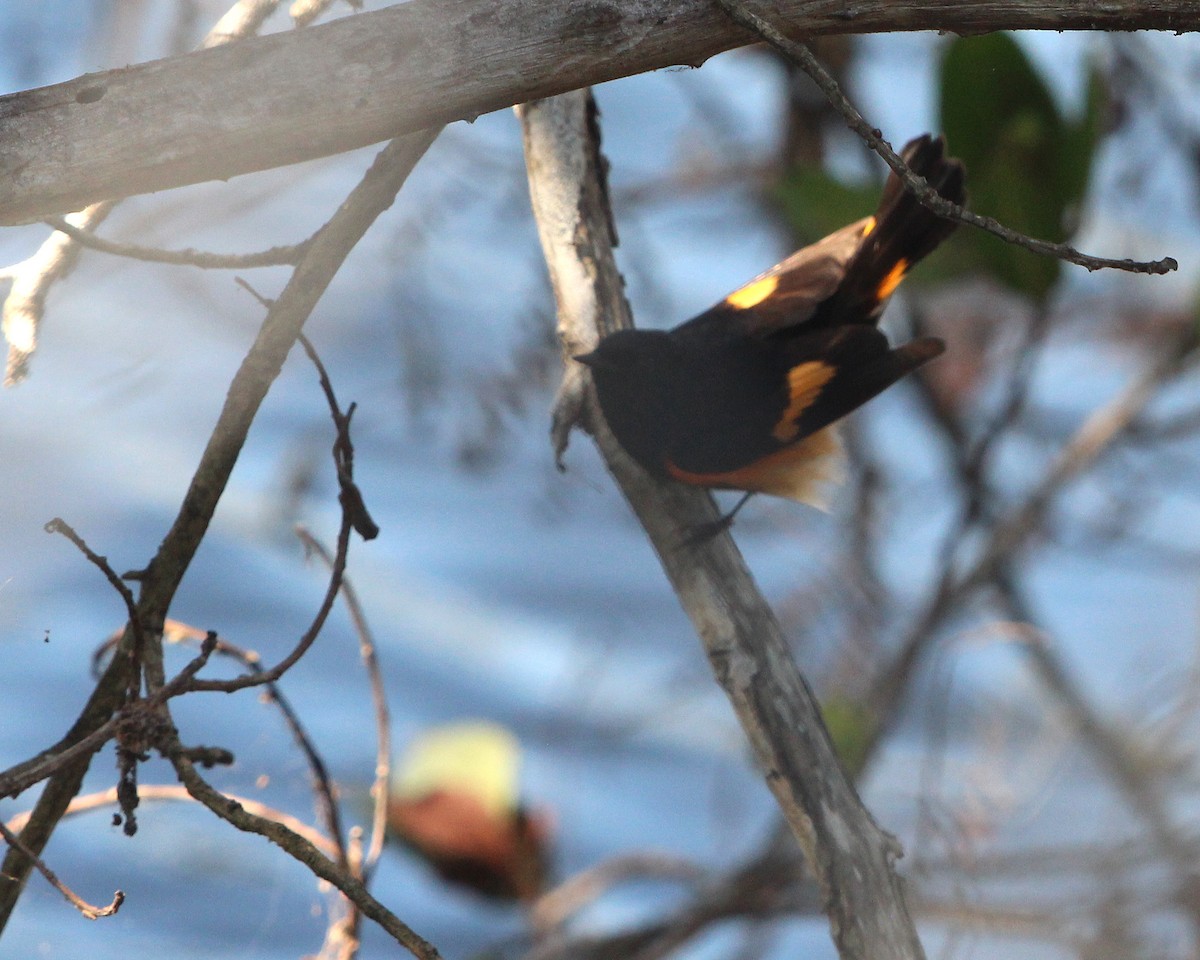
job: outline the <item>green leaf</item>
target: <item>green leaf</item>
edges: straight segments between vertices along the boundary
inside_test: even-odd
[[[822,715],[836,751],[846,771],[853,777],[857,776],[863,768],[870,743],[874,735],[876,722],[872,713],[861,704],[847,698],[832,696],[821,704]]]
[[[1097,74],[1090,78],[1087,108],[1079,121],[1064,120],[1049,90],[1019,45],[1010,35],[999,33],[979,37],[959,38],[948,44],[940,67],[941,123],[952,153],[962,158],[966,165],[972,209],[1023,233],[1055,243],[1069,238],[1077,208],[1086,190],[1099,129],[1104,94]],[[958,241],[964,270],[983,271],[1003,283],[1036,299],[1044,299],[1059,276],[1060,261],[1035,255],[976,230],[962,230]]]

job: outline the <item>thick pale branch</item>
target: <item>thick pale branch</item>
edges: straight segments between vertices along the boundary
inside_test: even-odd
[[[678,64],[696,65],[715,54],[754,40],[710,0],[414,0],[310,28],[77,78],[62,84],[0,97],[0,223],[14,223],[78,209],[88,203],[246,173],[345,151],[409,132],[612,79]],[[1193,0],[1129,0],[1100,4],[1063,0],[915,0],[911,1],[777,0],[771,16],[790,36],[920,30],[978,33],[1001,29],[1159,29],[1200,30],[1200,11]]]
[[[812,693],[791,656],[776,618],[762,597],[730,537],[722,535],[696,547],[686,545],[697,528],[718,518],[712,498],[698,491],[655,481],[632,463],[605,428],[586,391],[573,376],[564,394],[570,409],[581,409],[617,482],[645,528],[681,602],[699,634],[717,678],[730,699],[758,763],[820,885],[840,956],[881,960],[912,960],[923,956],[893,865],[899,849],[863,806],[839,764]],[[568,355],[610,330],[632,324],[612,254],[613,239],[590,95],[581,92],[522,107],[532,200],[558,303],[560,335]]]

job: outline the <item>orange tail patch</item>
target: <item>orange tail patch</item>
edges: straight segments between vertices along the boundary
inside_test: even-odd
[[[830,487],[843,482],[845,473],[844,452],[836,428],[831,425],[794,444],[741,468],[723,473],[700,474],[683,470],[668,461],[666,465],[668,473],[678,481],[703,487],[744,490],[769,494],[808,504],[822,510],[829,510]]]

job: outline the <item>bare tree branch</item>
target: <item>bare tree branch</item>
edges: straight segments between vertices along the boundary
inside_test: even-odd
[[[654,480],[634,465],[609,433],[586,391],[581,409],[614,478],[642,523],[679,598],[703,642],[716,677],[730,699],[760,767],[820,885],[836,945],[843,958],[923,958],[894,867],[899,845],[872,820],[843,772],[808,684],[795,665],[774,615],[761,596],[731,538],[724,534],[698,546],[685,546],[695,530],[718,519],[712,498],[700,491]],[[614,240],[591,94],[579,92],[521,107],[533,205],[558,304],[560,333],[567,358],[603,334],[632,323],[612,254]]]
[[[34,865],[50,884],[56,888],[85,918],[92,920],[113,915],[118,911],[125,898],[124,892],[117,890],[111,903],[104,907],[94,906],[81,898],[56,876],[43,860],[28,849],[8,826],[0,821],[0,836],[11,846],[33,861]]]
[[[275,820],[252,813],[245,807],[214,789],[197,771],[180,747],[176,738],[173,744],[167,744],[167,754],[189,794],[217,815],[242,831],[259,834],[277,845],[311,869],[314,874],[335,886],[359,907],[366,916],[376,922],[395,939],[421,960],[439,960],[439,954],[435,947],[423,939],[372,896],[363,883],[347,871],[341,869],[306,839]]]
[[[923,205],[940,216],[979,228],[1005,241],[1036,253],[1053,257],[1083,266],[1092,271],[1104,268],[1161,275],[1178,269],[1178,263],[1171,257],[1149,262],[1097,257],[1081,253],[1067,244],[1053,243],[1027,236],[1005,226],[993,218],[976,214],[942,197],[921,177],[914,173],[877,129],[871,126],[845,95],[837,81],[804,44],[787,38],[776,26],[754,12],[739,0],[715,0],[734,21],[755,33],[799,67],[818,85],[831,105],[840,113],[850,128],[861,137],[868,146],[882,158]]]
[[[167,610],[207,529],[261,403],[320,297],[354,246],[379,215],[390,206],[410,172],[438,132],[433,130],[398,138],[382,150],[362,180],[329,221],[315,235],[303,259],[266,316],[258,336],[234,378],[225,403],[175,521],[146,570],[136,574],[142,584],[135,612],[145,634],[142,664],[147,691],[153,699],[165,685],[160,637]],[[38,854],[71,800],[78,792],[93,751],[77,747],[105,725],[122,701],[125,690],[113,691],[112,684],[117,677],[129,683],[126,651],[133,647],[133,631],[127,628],[114,658],[86,709],[64,742],[79,755],[70,766],[58,768],[44,789],[22,841]],[[0,927],[7,921],[32,863],[28,859],[10,850],[3,871],[18,881],[0,886]]]
[[[79,241],[71,233],[76,230],[89,235],[108,217],[115,205],[99,196],[94,203],[66,218],[60,218],[63,227],[47,239],[33,256],[5,271],[13,280],[13,285],[4,301],[0,330],[9,346],[4,385],[11,387],[26,377],[30,360],[36,349],[38,330],[44,313],[46,297],[54,284],[71,272],[79,256]],[[252,35],[282,0],[238,0],[211,30],[202,43],[202,49],[223,45]]]
[[[254,800],[241,796],[226,794],[228,798],[240,804],[253,814],[275,820],[299,834],[332,859],[336,854],[335,847],[325,835],[294,817]],[[69,804],[64,816],[70,817],[112,806],[117,803],[117,788],[110,789],[77,797]],[[141,799],[149,801],[175,801],[194,803],[194,799],[182,786],[170,784],[145,784],[140,787]],[[29,813],[21,813],[12,817],[7,823],[8,829],[14,832],[22,830],[30,819]]]
[[[559,0],[414,0],[314,27],[87,76],[61,84],[0,97],[0,223],[24,222],[82,207],[88,203],[246,173],[345,151],[395,136],[596,83],[677,64],[697,65],[719,52],[746,44],[751,38],[710,0]],[[1107,30],[1200,28],[1200,14],[1193,0],[1127,0],[1085,5],[1072,0],[1010,0],[1002,4],[981,4],[974,0],[928,0],[848,6],[839,0],[779,0],[774,16],[790,36],[920,30],[977,33],[1000,29]]]
[[[536,900],[531,911],[531,923],[540,932],[548,932],[565,924],[571,915],[593,902],[610,889],[624,882],[647,879],[667,880],[691,886],[697,886],[705,875],[705,871],[693,862],[666,853],[640,852],[616,857],[602,862],[569,878]]]
[[[960,566],[949,564],[929,601],[903,639],[899,649],[874,684],[869,705],[884,724],[898,715],[897,707],[908,691],[912,672],[940,625],[963,606],[978,588],[988,585],[1007,568],[1041,529],[1046,516],[1066,487],[1124,436],[1164,386],[1180,374],[1195,346],[1195,337],[1190,330],[1160,351],[1117,397],[1091,414],[1021,502],[995,522],[977,556]]]
[[[377,745],[375,777],[371,790],[373,809],[371,836],[363,864],[363,877],[368,878],[381,855],[386,841],[386,818],[390,792],[391,772],[391,745],[390,712],[373,636],[356,592],[347,578],[341,580],[341,593],[359,641],[360,652],[368,678],[374,707]],[[298,528],[296,532],[308,550],[316,554],[331,569],[336,559],[306,528]]]
[[[259,252],[244,254],[222,254],[190,249],[171,250],[112,241],[77,227],[64,217],[47,217],[44,222],[85,248],[127,258],[166,264],[190,266],[206,269],[246,269],[271,266],[295,265],[306,249],[307,241],[296,244],[275,247]]]
[[[38,332],[45,308],[46,298],[54,283],[68,275],[77,262],[80,248],[65,232],[56,232],[49,237],[32,256],[7,268],[4,272],[12,278],[12,284],[4,301],[0,330],[8,346],[4,385],[11,386],[27,377],[29,363],[37,348]],[[98,202],[63,220],[71,227],[90,232],[109,215],[113,207],[109,202]]]

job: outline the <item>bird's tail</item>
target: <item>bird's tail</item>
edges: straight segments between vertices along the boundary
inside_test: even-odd
[[[834,293],[819,305],[813,319],[815,323],[876,322],[890,296],[911,267],[930,253],[955,230],[957,223],[938,216],[921,204],[893,172],[889,176],[876,212],[869,221],[860,247],[847,264],[844,276]],[[926,134],[907,143],[901,155],[912,170],[924,178],[938,194],[959,205],[965,204],[964,167],[958,159],[946,156],[944,139]]]

